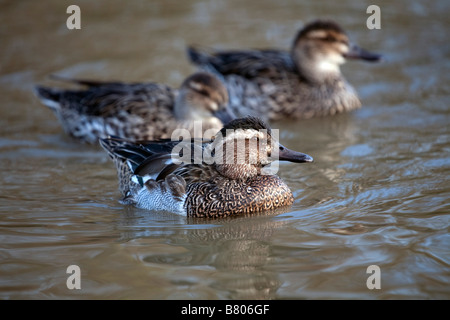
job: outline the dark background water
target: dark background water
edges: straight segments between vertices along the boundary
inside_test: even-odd
[[[0,209],[0,299],[7,299],[299,299],[446,299],[450,298],[450,251],[449,219],[450,126],[449,89],[450,59],[448,1],[409,2],[331,1],[127,1],[76,1],[81,9],[81,30],[68,30],[66,9],[73,1],[0,1]],[[353,41],[366,48],[384,54],[386,58],[380,65],[352,61],[343,66],[342,71],[359,93],[363,102],[362,110],[336,117],[274,124],[284,145],[312,155],[316,163],[302,165],[281,163],[279,174],[293,190],[296,203],[285,211],[267,215],[221,220],[190,220],[167,213],[148,212],[119,204],[115,169],[104,152],[96,146],[81,145],[65,136],[52,113],[40,104],[30,91],[35,84],[54,84],[46,77],[53,73],[73,77],[109,80],[140,81],[152,80],[176,86],[195,69],[186,61],[185,46],[192,43],[219,48],[288,48],[297,30],[305,23],[316,18],[333,18],[346,29]],[[381,7],[381,30],[368,30],[366,7],[375,3]],[[68,266],[74,264],[81,268],[81,290],[69,290],[66,285]],[[369,290],[366,285],[369,265],[379,265],[381,272],[381,289]]]

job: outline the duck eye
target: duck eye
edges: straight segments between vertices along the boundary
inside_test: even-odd
[[[208,91],[204,89],[199,89],[201,90],[197,90],[198,93],[205,96],[209,97],[209,93]]]
[[[208,91],[203,84],[196,82],[192,82],[190,83],[189,84],[190,88],[194,91],[201,95],[209,97],[210,95],[209,89]]]
[[[333,42],[337,40],[333,37],[329,35],[321,39],[324,41],[329,42]]]

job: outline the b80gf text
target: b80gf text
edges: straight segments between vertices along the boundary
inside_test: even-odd
[[[214,306],[205,307],[207,306],[197,306],[188,304],[188,306],[182,307],[181,312],[182,315],[206,315],[209,317],[213,317],[215,313],[219,313],[229,315],[266,315],[269,310],[269,305],[260,305],[230,304],[226,304],[224,308],[217,308]]]
[[[253,315],[251,314],[265,315],[269,310],[269,305],[226,305],[225,308],[225,313],[228,315],[232,314],[235,315]]]

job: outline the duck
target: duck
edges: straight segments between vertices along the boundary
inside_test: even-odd
[[[190,61],[198,68],[217,74],[225,83],[228,89],[230,98],[230,107],[237,116],[253,115],[260,117],[266,121],[275,121],[289,119],[307,119],[315,117],[328,116],[361,108],[361,102],[354,88],[346,80],[341,72],[340,67],[348,59],[358,59],[370,62],[381,61],[382,55],[370,52],[350,42],[348,35],[334,20],[314,20],[299,30],[292,43],[290,51],[274,49],[254,50],[225,50],[221,51],[193,45],[187,47],[187,54]]]
[[[132,141],[118,137],[110,137],[100,140],[101,145],[115,164],[118,173],[119,189],[122,195],[121,203],[148,210],[167,211],[187,217],[202,218],[216,218],[234,216],[240,214],[254,214],[286,207],[293,204],[294,198],[289,186],[276,174],[278,168],[272,164],[276,161],[289,161],[295,163],[313,163],[313,158],[307,154],[289,149],[280,144],[274,131],[260,118],[248,116],[235,119],[225,125],[210,139],[198,139],[185,137],[181,140]]]
[[[118,136],[133,140],[147,140],[170,139],[173,131],[178,128],[183,128],[201,139],[203,132],[210,129],[220,130],[223,125],[235,118],[228,106],[228,93],[226,87],[215,75],[205,72],[196,72],[185,79],[178,90],[167,85],[154,82],[140,83],[108,82],[63,78],[59,76],[52,77],[87,87],[83,89],[65,89],[36,86],[35,93],[42,103],[52,110],[61,124],[65,132],[80,142],[91,144],[98,144],[98,139],[110,136]]]

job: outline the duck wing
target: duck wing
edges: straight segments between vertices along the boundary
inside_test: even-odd
[[[202,68],[213,69],[217,72],[223,75],[228,75],[235,74],[250,79],[258,77],[267,77],[284,72],[295,72],[295,66],[288,51],[284,51],[271,49],[261,50],[231,51],[213,51],[210,49],[202,49],[192,46],[187,49],[189,58],[194,64]]]
[[[106,82],[78,79],[74,79],[62,78],[58,76],[53,76],[53,78],[85,86],[88,88],[79,90],[69,89],[53,88],[38,86],[35,89],[36,94],[44,104],[52,108],[64,108],[76,110],[80,113],[89,116],[116,117],[120,114],[131,114],[144,117],[149,114],[149,111],[160,112],[172,112],[174,103],[175,90],[165,85],[151,82],[145,83]]]
[[[189,165],[194,163],[195,156],[199,154],[207,144],[211,142],[210,140],[197,139],[193,139],[189,141],[174,141],[166,139],[155,141],[138,141],[134,142],[126,139],[115,137],[111,137],[106,139],[100,139],[101,146],[107,151],[111,158],[115,159],[119,158],[127,162],[133,173],[135,175],[145,178],[156,180],[161,180],[178,169],[184,166]],[[190,150],[188,155],[189,159],[183,158],[183,154],[186,150]]]

